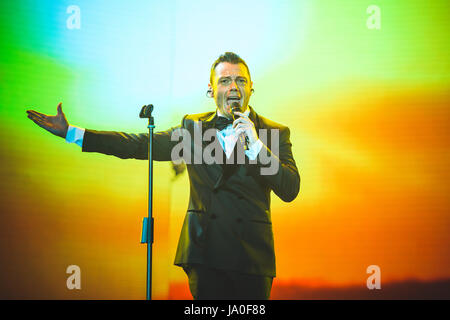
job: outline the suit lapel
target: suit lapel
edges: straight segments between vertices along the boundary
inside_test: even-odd
[[[222,164],[215,163],[208,166],[214,166],[214,170],[220,170],[220,173],[213,188],[215,190],[219,188],[224,182],[225,180],[226,174],[224,174],[225,170],[225,166],[226,165]],[[211,115],[206,119],[202,122],[203,133],[204,132],[209,129],[215,128],[215,125],[217,117],[217,111]],[[216,150],[218,149],[223,162],[224,164],[225,158],[225,153],[220,143],[219,142],[217,135],[217,131],[216,130],[214,134],[215,140],[219,145],[219,146]],[[211,142],[203,141],[203,148],[205,148]]]
[[[204,134],[207,130],[215,128],[215,124],[217,117],[217,110],[216,112],[212,112],[205,117],[198,120],[197,126],[201,123],[202,129],[202,134]],[[215,171],[218,173],[217,176],[218,177],[214,186],[214,190],[223,178],[223,168],[221,164],[217,163],[207,165],[209,170]],[[214,139],[216,140],[206,141],[202,140],[202,152],[208,145],[214,141],[218,141],[219,147],[215,150],[219,149],[220,155],[223,159],[224,152],[218,140],[217,133],[214,129]]]

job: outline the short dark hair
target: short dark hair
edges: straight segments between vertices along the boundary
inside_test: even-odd
[[[213,78],[213,74],[217,65],[222,62],[228,62],[232,64],[237,64],[242,63],[247,69],[249,75],[250,77],[250,72],[248,67],[245,61],[238,55],[232,52],[226,52],[220,56],[213,64],[211,68],[210,79],[210,83],[212,84],[213,83],[212,78]]]

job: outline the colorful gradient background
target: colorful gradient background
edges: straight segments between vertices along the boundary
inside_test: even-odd
[[[272,299],[312,299],[450,297],[450,169],[450,122],[449,1],[388,0],[334,1],[55,1],[2,1],[0,5],[0,94],[1,144],[0,299],[145,299],[146,246],[140,244],[141,220],[147,213],[147,162],[81,152],[80,148],[39,128],[26,117],[27,108],[54,115],[59,100],[70,123],[84,128],[146,133],[146,122],[137,117],[142,104],[155,104],[156,130],[164,130],[179,123],[184,114],[215,110],[214,101],[205,97],[211,63],[226,50],[236,52],[248,62],[256,91],[250,103],[258,113],[290,127],[294,154],[301,176],[301,192],[296,200],[287,204],[272,196],[272,212],[278,272],[272,291]],[[169,162],[155,164],[154,214],[156,222],[153,295],[154,299],[190,299],[186,274],[172,263],[188,200],[188,174],[175,178]],[[66,289],[66,267],[73,264],[81,267],[81,290]],[[367,266],[378,265],[381,269],[381,290],[367,290]],[[381,30],[367,29],[367,7],[373,4],[381,8]],[[67,29],[68,5],[79,5],[81,12],[81,29]]]

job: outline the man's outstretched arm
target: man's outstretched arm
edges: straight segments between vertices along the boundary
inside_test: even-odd
[[[97,152],[118,157],[122,159],[148,159],[148,133],[132,134],[123,132],[107,131],[99,131],[86,129],[84,135],[82,146],[82,152]],[[171,141],[171,132],[181,126],[178,126],[163,132],[157,132],[153,134],[153,159],[157,161],[169,161],[175,159],[171,159],[171,150],[178,141]]]
[[[138,159],[148,159],[148,134],[130,134],[122,132],[108,131],[99,131],[74,127],[69,125],[65,115],[62,110],[62,102],[57,105],[57,114],[54,116],[46,115],[33,110],[27,110],[28,117],[39,126],[57,136],[64,138],[69,142],[74,142],[81,146],[83,152],[97,152],[109,155],[113,155],[123,159],[133,158]],[[178,142],[171,141],[171,134],[173,130],[181,126],[178,126],[163,132],[158,132],[154,133],[153,142],[153,159],[159,161],[170,161],[172,146]]]

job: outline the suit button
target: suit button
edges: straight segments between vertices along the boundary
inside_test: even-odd
[[[216,215],[215,214],[211,214],[210,217],[212,219],[216,219]]]
[[[237,218],[236,221],[237,223],[241,223],[242,221],[242,219],[241,218]]]

